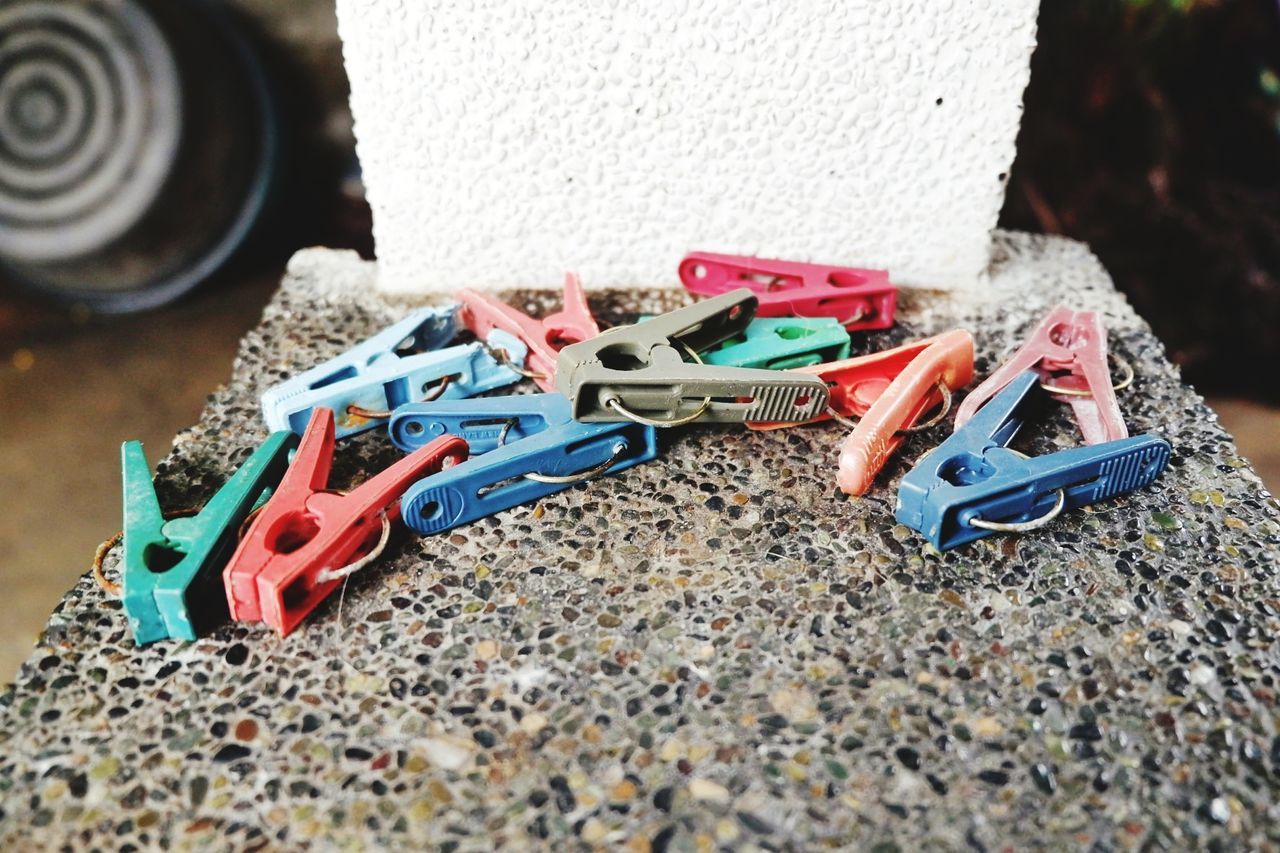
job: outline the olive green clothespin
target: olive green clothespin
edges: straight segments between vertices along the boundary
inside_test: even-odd
[[[738,422],[762,420],[808,420],[824,410],[828,399],[827,385],[816,376],[790,372],[720,366],[704,362],[697,354],[744,333],[753,317],[758,301],[752,291],[742,288],[631,326],[615,327],[594,338],[562,348],[557,363],[556,388],[571,400],[574,419],[590,422],[629,420],[656,427],[678,426],[700,420],[712,422]]]
[[[142,645],[162,639],[195,640],[200,630],[213,625],[226,611],[226,596],[221,587],[221,568],[236,546],[239,527],[263,497],[279,484],[299,439],[290,431],[273,432],[195,516],[166,519],[157,497],[141,442],[125,442],[122,447],[124,498],[123,555],[121,567],[123,605],[136,643]]]

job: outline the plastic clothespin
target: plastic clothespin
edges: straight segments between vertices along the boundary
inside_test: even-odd
[[[610,329],[596,338],[566,347],[560,353],[556,376],[557,387],[571,402],[574,419],[591,422],[630,420],[658,427],[678,426],[698,420],[713,422],[740,422],[758,420],[809,420],[827,406],[827,387],[819,378],[795,372],[727,367],[687,362],[723,341],[743,333],[754,315],[757,299],[749,290],[739,289],[634,325]]]
[[[472,458],[572,421],[567,400],[557,392],[461,400],[426,402],[402,406],[395,411],[388,425],[389,436],[398,449],[409,453],[444,435],[453,435],[466,440]]]
[[[848,356],[851,344],[848,332],[833,318],[755,317],[742,334],[731,338],[700,354],[703,363],[724,366],[775,370],[794,369],[843,359]],[[651,315],[640,316],[641,321],[652,319]]]
[[[972,335],[964,330],[956,330],[879,353],[796,370],[820,376],[830,388],[830,407],[813,420],[825,420],[834,415],[861,418],[843,442],[840,452],[837,483],[846,494],[863,495],[870,489],[877,474],[913,429],[919,429],[922,416],[945,401],[943,395],[963,388],[972,380],[974,352]],[[794,424],[747,424],[752,429],[771,429]]]
[[[441,469],[448,459],[459,463],[468,457],[467,445],[461,439],[451,436],[437,439],[343,495],[326,490],[335,446],[334,412],[322,407],[315,409],[295,457],[278,489],[261,509],[223,572],[226,600],[233,618],[239,621],[263,621],[283,636],[288,634],[339,584],[385,544],[385,537],[399,513],[398,500],[410,484]]]
[[[1151,434],[1065,450],[1030,458],[1006,447],[1024,424],[1018,411],[1042,379],[1034,370],[1021,373],[963,426],[925,457],[901,479],[896,512],[897,521],[922,533],[940,551],[998,532],[1026,532],[1045,524],[1065,509],[1074,509],[1147,486],[1165,470],[1172,449],[1167,441]]]
[[[1035,370],[1062,393],[1053,394],[1055,399],[1071,403],[1085,443],[1093,444],[1125,438],[1129,434],[1117,402],[1108,364],[1107,335],[1099,314],[1056,306],[1040,322],[1013,356],[970,393],[957,410],[956,427],[961,427],[973,417],[981,405],[1027,369]]]
[[[457,306],[421,309],[342,354],[265,391],[260,400],[268,427],[302,434],[316,408],[323,407],[336,411],[336,437],[343,438],[385,424],[386,414],[401,404],[428,398],[464,398],[520,381],[519,373],[495,358],[491,350],[502,349],[515,365],[523,362],[527,351],[523,343],[502,332],[495,332],[488,346],[479,342],[443,348],[457,333]]]
[[[679,276],[686,289],[698,295],[715,296],[739,287],[747,287],[759,296],[760,304],[757,314],[762,317],[792,316],[805,318],[834,317],[849,331],[889,328],[893,324],[898,294],[886,271],[822,265],[732,255],[695,252],[686,256],[679,265]]]
[[[580,279],[576,274],[568,273],[565,278],[562,310],[538,320],[486,294],[468,289],[458,291],[457,296],[461,303],[459,314],[463,324],[483,340],[491,340],[491,336],[502,331],[521,340],[527,349],[528,376],[544,391],[554,391],[557,354],[564,346],[593,338],[600,333],[599,326],[590,312]]]
[[[621,471],[657,457],[656,429],[631,422],[585,424],[571,420],[569,401],[558,393],[423,404],[412,413],[399,412],[393,434],[407,446],[448,430],[477,438],[477,446],[495,448],[419,482],[406,492],[400,505],[406,525],[422,534],[435,534],[566,489],[574,484]],[[499,445],[493,430],[496,421],[514,421],[508,438],[519,433],[525,437]]]
[[[122,445],[123,490],[125,513],[123,530],[122,595],[123,605],[136,645],[167,639],[195,640],[200,633],[226,618],[225,601],[218,572],[235,547],[238,529],[260,499],[280,482],[289,463],[289,453],[298,443],[297,437],[290,432],[275,432],[250,456],[195,516],[164,519],[141,442],[131,441]]]

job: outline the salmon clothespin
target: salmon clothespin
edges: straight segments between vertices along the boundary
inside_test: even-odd
[[[794,371],[819,376],[830,389],[828,408],[807,423],[835,418],[852,427],[840,450],[837,484],[849,495],[865,495],[885,463],[910,433],[931,428],[947,416],[952,393],[966,386],[973,377],[973,339],[968,331],[957,330],[885,351]],[[789,423],[748,423],[751,429],[772,429],[796,425]],[[920,422],[926,413],[938,407],[939,412],[928,420]],[[845,419],[861,418],[855,425]]]
[[[521,362],[511,357],[508,366],[535,382],[542,391],[555,391],[555,373],[558,354],[565,346],[594,338],[601,333],[598,324],[590,311],[579,275],[568,273],[565,278],[562,309],[538,320],[489,295],[470,289],[459,290],[457,294],[460,303],[459,320],[481,340],[496,344],[491,338],[495,333],[504,333],[519,340],[527,350],[527,362],[521,368]]]
[[[219,572],[235,547],[238,529],[262,498],[282,480],[289,462],[289,452],[298,444],[296,435],[282,431],[271,434],[196,514],[182,517],[167,516],[159,504],[141,442],[132,441],[122,444],[125,519],[123,529],[123,552],[120,589],[123,606],[135,643],[140,646],[163,639],[195,640],[202,632],[225,620],[226,613]],[[101,573],[101,548],[94,572],[104,587],[109,587]]]
[[[1147,486],[1165,470],[1172,449],[1167,441],[1155,435],[1136,436],[1029,457],[1008,447],[1025,422],[1021,410],[1043,380],[1036,371],[1025,371],[1017,376],[966,423],[920,461],[900,481],[895,518],[920,533],[941,551],[996,533],[1026,533],[1044,526],[1066,510],[1081,507]]]
[[[399,516],[399,499],[407,488],[420,479],[468,458],[466,441],[450,435],[432,441],[344,495],[327,490],[335,443],[334,411],[323,407],[315,409],[294,459],[279,487],[254,519],[224,571],[225,598],[234,620],[264,622],[283,636],[288,634],[343,580],[375,558],[385,547],[390,528]]]
[[[1134,377],[1132,366],[1112,356],[1124,370],[1125,378],[1114,384],[1110,373],[1106,330],[1098,313],[1056,306],[1042,319],[1015,353],[966,397],[957,410],[956,429],[964,426],[976,413],[982,405],[1026,370],[1035,370],[1042,377],[1042,386],[1054,399],[1071,404],[1085,443],[1094,444],[1121,439],[1129,435],[1116,399],[1116,392],[1130,386]]]
[[[795,316],[803,318],[834,317],[849,331],[885,329],[893,325],[898,293],[886,271],[833,266],[713,253],[695,252],[686,256],[679,265],[679,276],[687,291],[704,296],[716,296],[745,286],[759,298],[757,317]]]

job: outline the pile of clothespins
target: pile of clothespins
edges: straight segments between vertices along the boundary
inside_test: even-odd
[[[102,583],[120,594],[137,644],[168,638],[194,639],[202,628],[199,603],[226,600],[232,619],[262,622],[287,635],[344,579],[378,557],[397,518],[422,535],[436,534],[657,457],[657,430],[708,422],[744,424],[751,429],[778,429],[834,418],[852,428],[839,450],[837,485],[848,495],[863,495],[908,434],[938,426],[974,373],[971,333],[960,329],[875,354],[849,358],[850,332],[889,328],[894,320],[897,293],[885,272],[699,253],[686,257],[678,270],[684,286],[704,301],[601,332],[575,276],[566,278],[563,309],[539,321],[481,292],[460,290],[455,306],[422,309],[339,356],[266,391],[261,402],[271,434],[197,515],[165,519],[139,442],[124,444],[125,516],[120,586],[105,579],[101,560],[115,540],[100,548],[94,571]],[[955,431],[900,480],[896,518],[943,550],[998,532],[1028,532],[1061,513],[1148,485],[1165,469],[1171,447],[1154,434],[1129,438],[1114,392],[1132,382],[1132,372],[1113,386],[1105,330],[1097,314],[1059,307],[1050,312],[1013,356],[966,397],[956,412]],[[1032,458],[1006,447],[1020,428],[1023,403],[1039,389],[1072,405],[1086,445]],[[336,440],[382,426],[405,457],[345,495],[327,489]],[[544,393],[475,397],[524,379],[532,379]],[[466,329],[475,341],[450,345]]]

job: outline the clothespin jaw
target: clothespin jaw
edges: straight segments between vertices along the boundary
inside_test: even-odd
[[[297,444],[297,437],[287,431],[273,432],[196,515],[166,521],[154,489],[150,471],[140,441],[125,442],[122,447],[125,517],[123,530],[122,601],[137,646],[163,639],[195,640],[200,632],[225,617],[218,570],[234,547],[239,527],[263,495],[279,483],[289,463],[288,454]]]
[[[334,413],[319,407],[313,414],[295,459],[279,488],[261,510],[223,572],[227,601],[233,617],[240,621],[262,621],[284,636],[291,632],[327,595],[385,540],[386,532],[399,515],[399,498],[410,483],[440,471],[447,462],[459,463],[467,458],[466,442],[452,436],[439,438],[361,484],[346,495],[326,490],[335,443]]]
[[[600,333],[598,324],[590,312],[580,279],[576,274],[568,273],[565,280],[563,308],[541,320],[537,320],[491,296],[474,290],[462,289],[457,294],[461,303],[460,320],[482,340],[489,340],[497,330],[520,339],[527,349],[527,366],[530,376],[543,391],[555,391],[555,373],[558,353],[564,346],[593,338]]]
[[[1107,334],[1099,314],[1056,306],[1044,317],[1014,354],[966,397],[957,411],[956,427],[964,426],[984,403],[1026,370],[1036,370],[1045,381],[1051,381],[1057,386],[1086,394],[1055,395],[1055,399],[1071,403],[1085,442],[1093,444],[1125,438],[1129,434],[1118,405],[1108,363]]]
[[[267,423],[301,434],[316,408],[328,408],[337,412],[336,436],[341,439],[384,424],[388,413],[403,404],[429,398],[464,398],[518,382],[519,374],[495,358],[491,351],[502,350],[516,364],[523,362],[527,350],[522,342],[503,332],[494,332],[488,345],[473,343],[407,355],[397,345],[420,338],[429,342],[450,340],[442,333],[416,336],[401,333],[431,326],[418,312],[419,325],[411,327],[406,320],[338,357],[266,391],[261,398]],[[436,314],[445,309],[432,309]]]
[[[400,504],[406,525],[422,534],[436,534],[563,490],[575,484],[619,472],[657,457],[656,431],[652,427],[630,422],[589,424],[569,421],[490,451],[427,478],[407,490]]]
[[[656,426],[674,426],[698,420],[713,422],[740,422],[754,420],[808,420],[824,409],[828,397],[825,384],[817,378],[793,372],[737,368],[686,362],[725,340],[743,333],[751,320],[758,300],[749,290],[739,289],[631,326],[613,328],[595,338],[561,349],[556,375],[557,389],[571,400],[573,417],[579,421],[598,422],[630,419]]]
[[[506,444],[515,442],[572,420],[568,400],[558,393],[535,394],[443,401],[405,405],[396,410],[389,423],[388,432],[393,442],[402,451],[411,452],[443,435],[454,435],[466,440],[472,456],[488,452]]]
[[[746,286],[760,297],[760,305],[757,314],[762,317],[792,316],[805,318],[834,317],[849,331],[889,328],[893,324],[898,294],[886,271],[811,264],[741,256],[696,252],[686,256],[679,266],[679,275],[686,289],[695,294],[713,296]]]
[[[1012,381],[962,427],[918,463],[900,482],[896,515],[897,521],[922,533],[938,549],[945,550],[997,532],[983,524],[1030,524],[1053,517],[1060,511],[1084,506],[1147,486],[1163,472],[1171,453],[1169,442],[1151,434],[1065,450],[1038,457],[1026,457],[1006,447],[1023,425],[1019,410],[1042,380],[1035,371],[1025,371]]]

